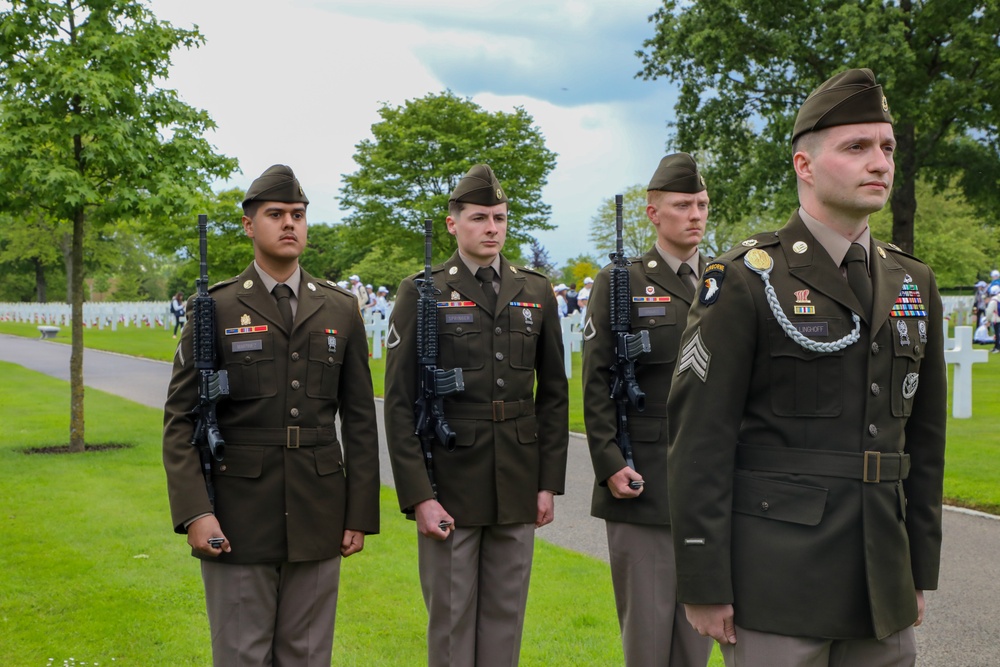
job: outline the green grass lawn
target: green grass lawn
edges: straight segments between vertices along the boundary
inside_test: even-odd
[[[197,560],[190,557],[183,537],[172,533],[160,456],[161,412],[92,389],[87,392],[87,431],[90,444],[129,443],[129,448],[72,455],[26,455],[22,449],[64,443],[68,426],[68,383],[0,362],[0,418],[5,426],[0,448],[3,483],[0,487],[1,572],[0,617],[0,665],[42,665],[75,658],[76,664],[127,665],[210,665],[210,644]],[[382,489],[382,534],[368,538],[365,551],[344,562],[335,647],[335,665],[421,665],[424,660],[425,615],[417,577],[415,529],[398,511],[392,490]],[[608,566],[598,560],[538,541],[526,620],[522,665],[619,665],[622,659]]]

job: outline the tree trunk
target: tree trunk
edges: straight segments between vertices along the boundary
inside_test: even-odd
[[[47,283],[43,263],[37,258],[32,260],[35,268],[36,298],[37,302],[42,303],[47,303]]]
[[[70,435],[69,450],[73,452],[83,452],[85,448],[84,425],[83,334],[83,246],[85,215],[84,209],[81,205],[75,212],[73,222],[72,265],[67,272],[71,287],[72,339],[70,365],[71,405]]]
[[[905,252],[912,254],[914,250],[914,229],[916,206],[915,181],[913,177],[916,162],[914,126],[901,124],[895,127],[895,135],[897,142],[895,153],[896,162],[894,185],[890,203],[893,221],[892,230],[892,241]]]

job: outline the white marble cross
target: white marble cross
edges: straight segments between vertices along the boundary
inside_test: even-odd
[[[955,338],[949,338],[947,334],[948,324],[945,320],[945,350],[944,355],[946,363],[954,364],[953,383],[953,404],[952,417],[957,418],[970,418],[972,414],[972,364],[988,362],[988,352],[984,350],[976,350],[973,346],[973,326],[955,326]]]

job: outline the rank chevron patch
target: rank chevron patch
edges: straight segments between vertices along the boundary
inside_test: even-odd
[[[693,372],[703,383],[707,380],[707,376],[711,357],[710,351],[706,348],[702,340],[699,327],[695,332],[691,339],[683,346],[681,353],[681,359],[678,365],[677,375],[689,370]]]

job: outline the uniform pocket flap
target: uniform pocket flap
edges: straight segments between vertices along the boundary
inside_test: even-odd
[[[537,433],[538,425],[536,416],[528,416],[516,419],[516,426],[519,442],[523,444],[528,444],[535,443],[538,438]]]
[[[737,473],[734,480],[733,511],[743,514],[804,525],[814,526],[819,524],[823,516],[828,490],[824,488],[784,482]]]
[[[262,447],[242,446],[227,446],[223,461],[214,464],[214,471],[217,475],[229,477],[256,478],[260,477],[262,471],[263,451]]]
[[[335,443],[331,445],[323,446],[314,448],[315,462],[318,475],[327,475],[339,472],[343,469],[343,462],[339,443]]]
[[[629,421],[629,434],[632,440],[638,442],[655,442],[659,440],[664,420],[659,418],[631,417]]]
[[[474,444],[476,437],[476,421],[465,419],[449,419],[448,422],[455,434],[455,443],[456,447],[469,447]]]

